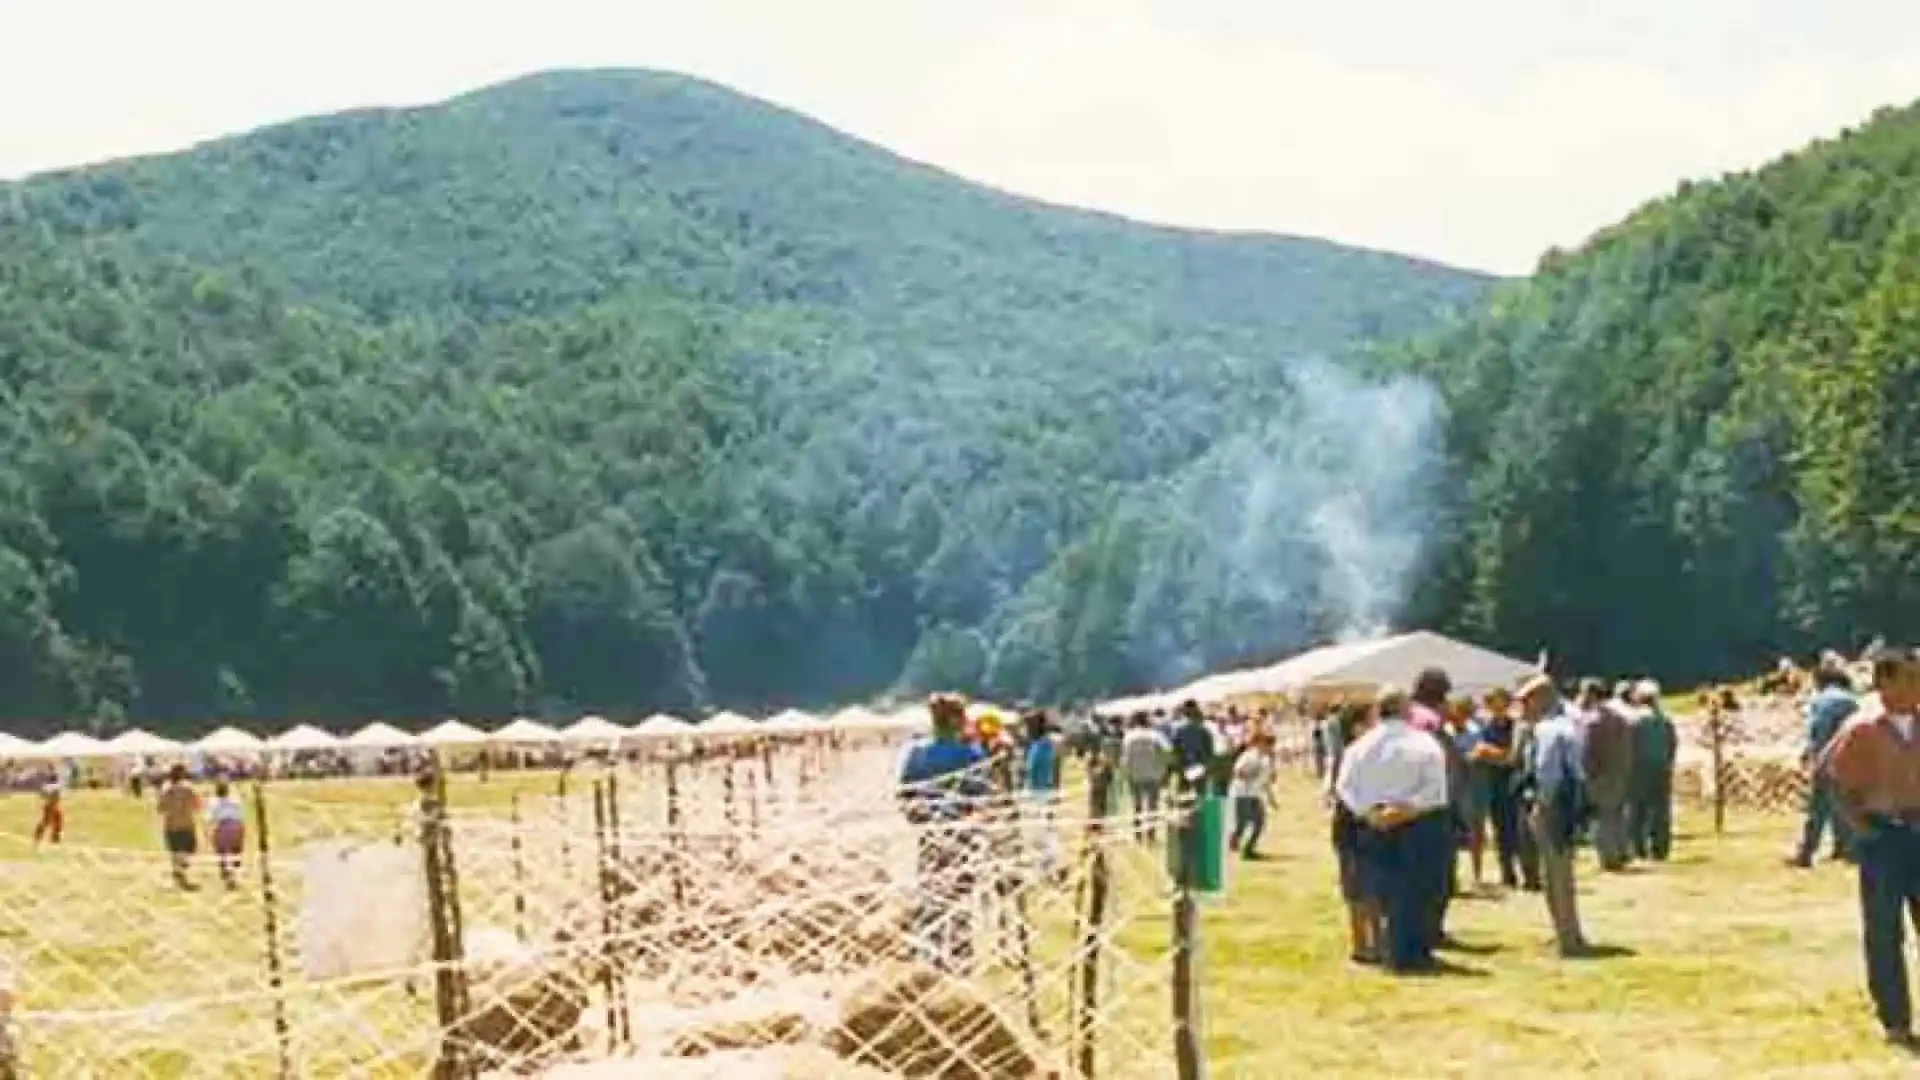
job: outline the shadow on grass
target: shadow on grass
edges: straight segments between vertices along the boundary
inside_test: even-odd
[[[1432,979],[1437,978],[1489,978],[1491,973],[1484,969],[1465,965],[1442,959],[1436,959],[1431,966],[1411,969],[1397,970],[1389,970],[1385,973],[1396,978]]]
[[[1562,955],[1562,959],[1587,961],[1594,960],[1625,959],[1637,956],[1637,951],[1627,946],[1603,944],[1589,944],[1580,950]]]

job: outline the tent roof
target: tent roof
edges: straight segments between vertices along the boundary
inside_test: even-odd
[[[851,706],[835,712],[828,721],[833,727],[850,728],[871,728],[887,726],[887,717],[863,706]]]
[[[795,709],[787,709],[768,719],[764,726],[768,728],[785,731],[809,731],[825,729],[825,722],[809,713]]]
[[[1473,695],[1498,687],[1510,688],[1534,673],[1537,666],[1426,630],[1311,650],[1268,667],[1207,677],[1175,695],[1210,703],[1245,694],[1293,692],[1311,688],[1351,687],[1368,689],[1386,684],[1408,687],[1423,669],[1438,667],[1448,672],[1456,691]]]
[[[594,742],[608,742],[617,741],[626,737],[630,734],[628,730],[599,716],[586,716],[565,728],[561,733],[563,737],[571,741]]]
[[[69,731],[60,733],[41,743],[35,749],[34,756],[46,758],[81,758],[107,756],[111,754],[105,743],[83,733]]]
[[[0,758],[7,758],[18,757],[32,752],[36,745],[32,742],[0,731]]]
[[[488,737],[485,733],[458,720],[448,719],[420,736],[418,741],[423,744],[437,746],[470,745],[487,742]]]
[[[931,712],[925,704],[907,706],[885,717],[885,727],[915,732],[923,732],[932,730],[933,724]]]
[[[723,711],[698,725],[696,733],[706,735],[740,735],[756,733],[760,728],[753,721],[742,715],[729,711]]]
[[[542,744],[560,741],[562,737],[559,731],[551,727],[526,718],[517,718],[492,734],[490,741],[519,744]]]
[[[645,719],[634,728],[633,734],[643,737],[664,737],[684,734],[692,730],[692,725],[681,719],[664,714],[653,714]]]
[[[107,748],[116,753],[128,755],[143,755],[173,753],[181,750],[181,745],[176,741],[155,735],[141,729],[132,729],[115,736],[106,743]]]
[[[301,751],[328,749],[338,746],[341,741],[335,736],[310,724],[300,724],[268,740],[269,747],[276,750]]]
[[[260,739],[252,734],[233,726],[225,726],[191,744],[197,749],[204,752],[250,752],[262,749],[264,745]]]
[[[387,723],[377,721],[368,724],[351,734],[344,740],[347,745],[365,748],[387,748],[408,746],[416,743],[418,738]]]

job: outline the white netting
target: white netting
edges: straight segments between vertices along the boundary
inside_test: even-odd
[[[1096,1077],[1172,1076],[1167,936],[1170,896],[1163,849],[1093,809],[1084,774],[1054,801],[994,795],[961,824],[910,825],[895,799],[898,742],[813,739],[714,750],[574,772],[560,793],[482,799],[483,783],[456,777],[442,848],[432,859],[419,841],[421,817],[394,805],[301,802],[299,783],[267,790],[276,836],[268,889],[252,851],[231,891],[202,865],[197,892],[173,889],[165,857],[116,849],[0,847],[0,955],[18,973],[14,1028],[23,1076],[347,1076],[483,1075],[614,1076],[644,1058],[647,1076],[1070,1077],[1089,1059]]]

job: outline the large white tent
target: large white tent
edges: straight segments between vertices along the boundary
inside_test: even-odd
[[[1415,632],[1315,649],[1267,667],[1209,676],[1167,697],[1211,703],[1241,696],[1295,694],[1310,690],[1366,692],[1385,684],[1408,687],[1421,671],[1431,668],[1446,670],[1459,694],[1479,694],[1498,687],[1511,689],[1537,671],[1536,665],[1428,631]]]
[[[116,754],[129,757],[152,756],[181,752],[181,744],[171,739],[158,736],[141,729],[132,729],[115,736],[106,743],[107,749]]]
[[[341,743],[338,738],[327,732],[309,724],[300,724],[268,740],[268,747],[273,750],[292,753],[326,750],[335,748]]]
[[[0,731],[0,759],[16,758],[32,754],[35,744],[27,740]]]
[[[230,726],[225,726],[195,742],[192,747],[204,753],[227,754],[248,754],[260,752],[266,746],[259,738],[243,730]]]
[[[418,742],[418,738],[387,723],[377,721],[368,724],[347,737],[345,743],[350,746],[363,749],[387,749],[411,746]]]

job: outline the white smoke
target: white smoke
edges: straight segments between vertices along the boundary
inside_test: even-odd
[[[1144,568],[1135,607],[1164,611],[1169,592],[1205,596],[1218,614],[1211,625],[1183,635],[1146,624],[1144,663],[1165,683],[1188,677],[1224,660],[1273,655],[1326,636],[1347,642],[1381,635],[1401,616],[1438,526],[1442,453],[1442,402],[1432,385],[1410,376],[1375,382],[1323,360],[1298,360],[1286,368],[1292,391],[1286,407],[1258,428],[1218,443],[1181,480],[1160,512],[1185,518],[1180,547],[1197,544],[1199,551],[1159,550]]]

